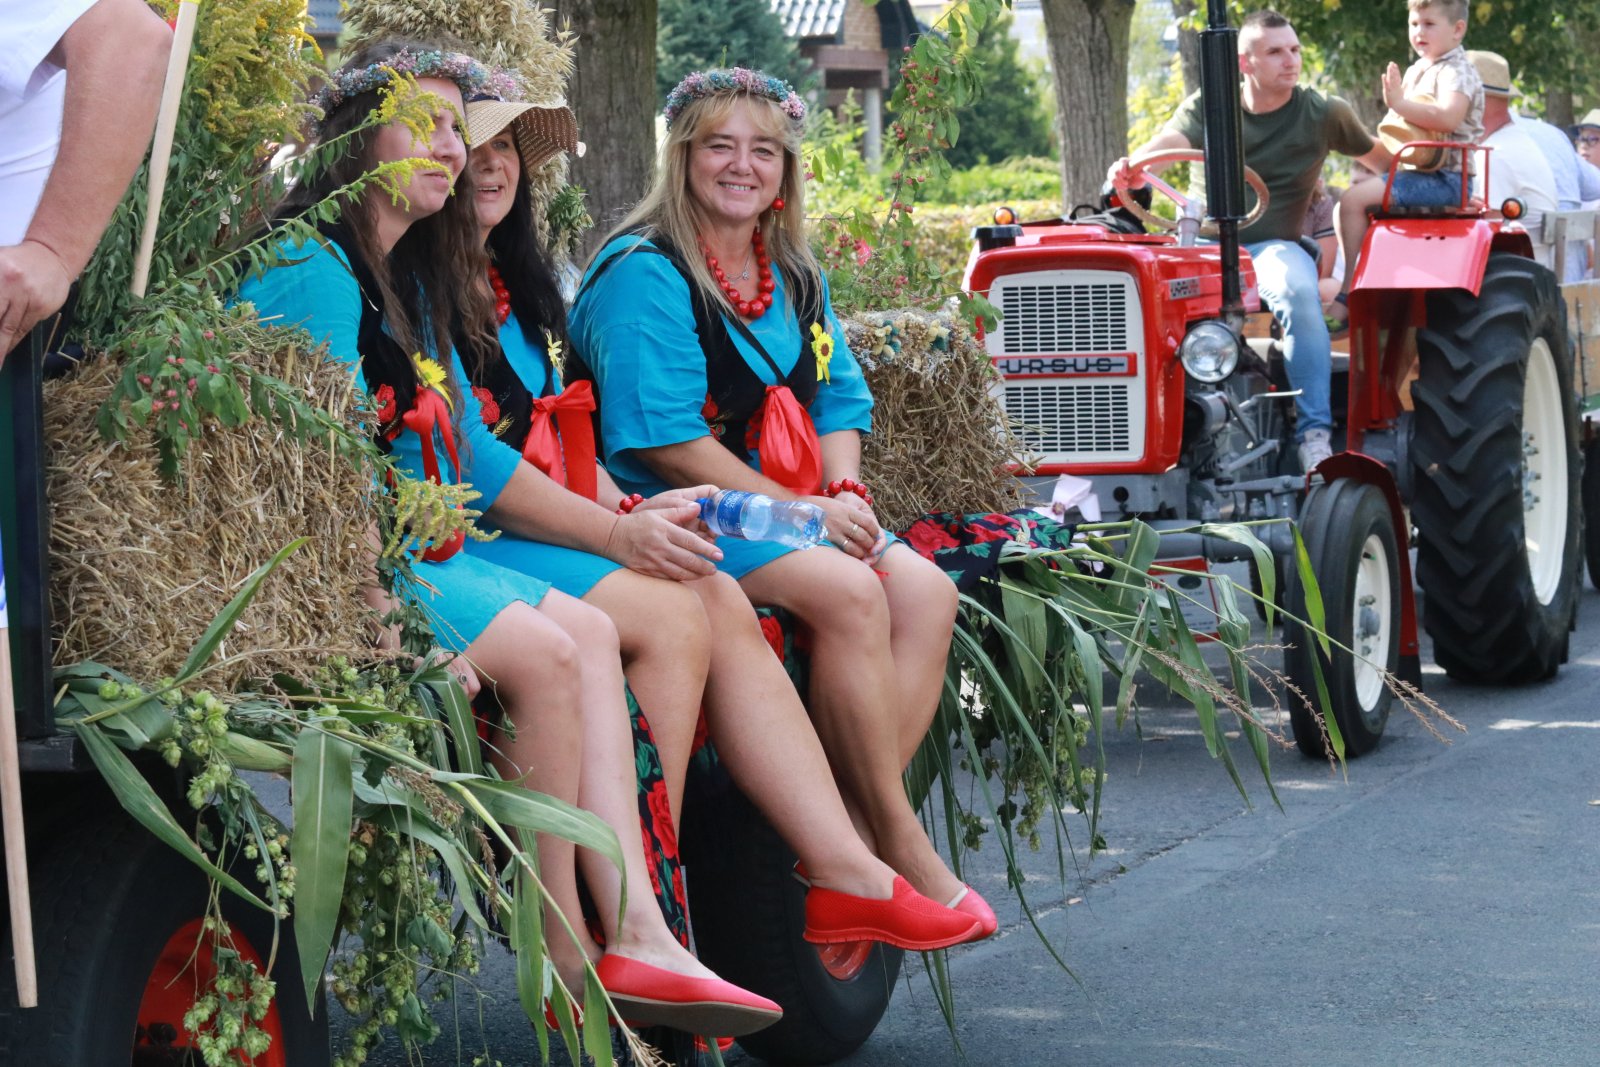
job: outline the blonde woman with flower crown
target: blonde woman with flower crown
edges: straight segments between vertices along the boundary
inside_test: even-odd
[[[621,490],[646,494],[703,483],[811,502],[823,509],[830,546],[801,552],[770,543],[719,538],[719,568],[738,579],[751,603],[784,607],[798,619],[812,645],[810,709],[833,771],[862,837],[922,895],[974,918],[970,941],[995,931],[995,914],[941,861],[907,800],[900,776],[930,725],[941,691],[957,603],[954,585],[941,571],[881,529],[860,474],[860,438],[870,427],[872,400],[829,304],[827,284],[805,241],[800,147],[805,105],[786,83],[753,70],[736,69],[692,73],[668,96],[668,132],[656,178],[644,200],[598,253],[583,282],[569,323],[573,347],[598,393],[601,452]]]
[[[482,421],[473,396],[458,389],[448,371],[450,340],[444,329],[456,300],[472,301],[485,263],[469,199],[451,195],[468,157],[458,123],[466,94],[494,87],[496,75],[466,57],[415,44],[385,43],[368,47],[332,76],[323,98],[322,141],[349,134],[349,151],[290,199],[286,213],[316,202],[381,164],[420,159],[396,197],[374,187],[346,207],[339,224],[320,226],[323,240],[289,248],[284,262],[241,288],[265,319],[304,327],[372,393],[377,410],[376,436],[404,473],[436,480],[459,478],[463,457],[474,457],[471,481],[489,507],[518,475],[515,459],[497,465],[481,439]],[[436,620],[436,635],[471,667],[470,681],[493,687],[515,730],[496,733],[493,759],[502,776],[591,810],[615,830],[625,861],[630,907],[621,915],[622,881],[609,860],[547,833],[538,836],[539,871],[558,908],[546,921],[550,957],[568,990],[580,990],[586,956],[625,1018],[638,1025],[663,1024],[701,1034],[738,1035],[769,1025],[781,1016],[779,1005],[717,978],[677,942],[651,898],[636,805],[634,754],[615,629],[602,613],[524,574],[502,568],[446,544],[429,551],[417,568],[428,587],[417,594]],[[361,130],[398,71],[439,100],[431,136],[421,140],[401,122]],[[580,873],[596,904],[607,942],[603,952],[587,935],[578,893]],[[576,943],[561,931],[560,915],[577,933]]]

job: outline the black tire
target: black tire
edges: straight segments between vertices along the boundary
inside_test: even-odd
[[[718,792],[691,793],[685,805],[683,850],[692,926],[701,960],[725,979],[777,1001],[785,1011],[780,1023],[737,1040],[747,1053],[774,1064],[811,1065],[833,1063],[859,1048],[873,1032],[887,1007],[904,953],[877,943],[862,951],[852,978],[838,978],[826,968],[817,947],[803,940],[805,887],[793,876],[795,857],[753,805],[732,786]]]
[[[1584,545],[1589,581],[1600,590],[1600,438],[1586,445],[1582,490],[1584,525]]]
[[[1435,660],[1453,678],[1472,683],[1519,683],[1552,677],[1559,666],[1576,608],[1579,581],[1580,471],[1577,405],[1573,393],[1573,361],[1558,284],[1551,271],[1521,256],[1491,254],[1478,297],[1459,289],[1428,294],[1426,327],[1417,331],[1418,377],[1411,389],[1415,410],[1410,451],[1414,492],[1412,518],[1420,533],[1417,575],[1425,596],[1423,623],[1433,640]],[[1532,434],[1526,456],[1524,434]]]
[[[199,1064],[198,1051],[189,1060],[179,1049],[134,1048],[141,1000],[160,954],[173,934],[205,913],[207,883],[199,871],[123,813],[108,791],[89,789],[94,802],[71,805],[76,818],[63,819],[60,812],[30,812],[30,871],[39,989],[38,1008],[17,1008],[13,969],[8,959],[0,972],[0,1063],[48,1067],[120,1067],[125,1064]],[[323,1067],[331,1062],[327,1006],[319,1004],[315,1020],[308,1012],[291,925],[281,925],[273,977],[277,983],[276,1007],[283,1031],[282,1062],[295,1067]],[[224,912],[237,937],[247,940],[264,962],[272,942],[271,916],[223,892]],[[181,1032],[181,1018],[172,1021],[175,1033]]]
[[[1288,693],[1291,724],[1297,745],[1308,757],[1323,758],[1328,752],[1323,727],[1313,710],[1318,700],[1312,656],[1320,661],[1335,723],[1342,735],[1345,757],[1360,756],[1377,746],[1385,728],[1393,696],[1374,665],[1394,674],[1398,669],[1401,601],[1397,539],[1393,517],[1381,489],[1345,478],[1312,488],[1298,519],[1324,606],[1327,634],[1363,655],[1362,660],[1337,647],[1327,658],[1314,637],[1298,624],[1286,619],[1286,674],[1297,691]],[[1288,596],[1290,613],[1307,618],[1306,591],[1302,582],[1293,581]]]

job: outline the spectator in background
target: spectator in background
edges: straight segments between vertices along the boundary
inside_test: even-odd
[[[1493,148],[1488,165],[1488,189],[1480,192],[1491,210],[1497,210],[1505,200],[1514,197],[1524,202],[1529,220],[1536,219],[1540,213],[1557,210],[1556,180],[1542,150],[1525,128],[1513,123],[1510,108],[1511,80],[1507,61],[1497,53],[1486,51],[1470,51],[1469,56],[1483,81],[1485,98],[1484,119],[1485,136],[1482,143]],[[1537,240],[1538,228],[1536,223],[1532,231],[1536,239],[1534,247],[1536,258],[1546,266],[1553,266],[1553,248]]]
[[[62,307],[72,283],[86,265],[147,148],[156,114],[172,34],[142,0],[0,0],[0,362],[33,326]]]
[[[1511,112],[1513,122],[1531,136],[1550,164],[1554,178],[1558,211],[1572,211],[1580,209],[1585,202],[1600,202],[1600,168],[1579,156],[1572,140],[1565,131],[1540,119]],[[1567,240],[1563,281],[1581,281],[1587,273],[1588,241],[1583,239]]]
[[[1589,111],[1572,130],[1576,144],[1577,152],[1584,161],[1596,166],[1600,166],[1600,107]]]

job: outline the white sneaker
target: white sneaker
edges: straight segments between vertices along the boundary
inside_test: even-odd
[[[1330,430],[1322,429],[1311,429],[1305,433],[1298,447],[1298,455],[1302,470],[1306,473],[1310,473],[1323,461],[1329,458],[1332,454]]]

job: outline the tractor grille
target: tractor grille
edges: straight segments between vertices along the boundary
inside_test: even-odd
[[[1130,315],[1128,282],[1121,277],[1115,281],[1075,281],[1056,284],[1021,284],[1002,288],[998,305],[1003,315],[1001,349],[997,354],[1072,353],[1124,352],[1130,349],[1128,330]]]
[[[1004,387],[1004,408],[1027,450],[1050,462],[1080,462],[1096,458],[1132,458],[1142,452],[1142,441],[1135,442],[1135,432],[1142,432],[1142,412],[1135,412],[1137,382],[1095,383],[1057,380],[1045,382],[1007,382]]]

